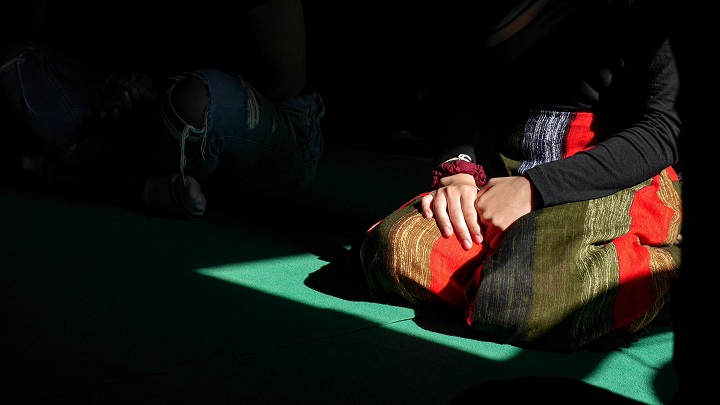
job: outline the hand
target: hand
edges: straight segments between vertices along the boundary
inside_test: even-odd
[[[435,218],[443,237],[451,237],[455,232],[465,251],[472,248],[472,243],[481,244],[484,240],[494,249],[500,240],[500,236],[519,218],[535,209],[537,205],[535,189],[529,179],[523,176],[502,177],[490,179],[482,188],[478,189],[471,175],[460,174],[441,179],[442,187],[421,198],[421,208],[424,218]]]
[[[128,90],[126,89],[122,89],[119,95],[110,96],[105,102],[104,108],[100,113],[100,117],[105,120],[109,118],[114,122],[118,122],[125,117],[129,116],[132,112],[132,99]]]
[[[206,209],[207,204],[205,195],[201,192],[201,185],[192,176],[186,176],[183,183],[184,189],[180,196],[180,201],[184,208],[193,216],[202,216]]]
[[[181,216],[185,218],[194,219],[199,219],[205,212],[207,205],[206,198],[202,191],[201,186],[197,180],[190,176],[183,177],[181,173],[172,173],[172,174],[153,176],[146,179],[143,192],[143,199],[145,206],[154,209]]]
[[[458,239],[465,250],[471,249],[474,242],[478,244],[482,243],[483,238],[477,212],[475,207],[475,203],[478,193],[478,189],[472,176],[468,174],[458,174],[443,178],[439,181],[443,186],[427,195],[423,196],[421,200],[421,210],[424,217],[429,218],[435,218],[442,235],[447,238],[456,233]]]
[[[124,78],[119,78],[113,75],[108,80],[103,88],[105,99],[103,110],[100,113],[100,118],[106,120],[110,120],[114,123],[129,123],[134,119],[138,112],[149,112],[155,107],[157,98],[154,92],[152,79],[148,76],[140,76],[133,72],[128,79]]]
[[[490,247],[494,249],[501,238],[500,237],[510,226],[522,216],[531,212],[538,205],[536,191],[529,178],[522,176],[511,176],[509,177],[499,177],[491,179],[478,191],[474,206],[479,216],[480,223],[483,230],[483,239],[489,243]]]

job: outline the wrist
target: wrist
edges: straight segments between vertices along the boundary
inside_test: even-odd
[[[433,170],[433,176],[431,184],[431,189],[436,189],[442,186],[445,186],[441,180],[459,174],[466,174],[472,176],[476,186],[481,188],[486,182],[486,176],[482,166],[471,161],[469,156],[462,154],[455,158],[452,158],[444,162]]]
[[[439,183],[439,187],[446,187],[452,185],[466,184],[469,185],[476,186],[476,182],[474,177],[470,174],[466,173],[460,173],[456,174],[440,177],[438,181]]]

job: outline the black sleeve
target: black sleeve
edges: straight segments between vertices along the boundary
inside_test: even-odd
[[[627,81],[645,92],[639,95],[645,103],[635,117],[630,116],[634,121],[588,151],[563,159],[534,167],[527,173],[541,196],[545,207],[570,202],[603,197],[646,180],[668,167],[678,162],[678,140],[681,130],[681,123],[675,108],[679,87],[678,72],[669,40],[665,38],[653,54],[640,66],[631,66],[644,58],[629,57],[627,71],[638,73],[627,76]]]

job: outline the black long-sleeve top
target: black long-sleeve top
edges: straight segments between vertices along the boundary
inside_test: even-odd
[[[435,84],[442,89],[433,108],[436,120],[433,130],[444,133],[442,152],[436,157],[439,163],[462,152],[476,158],[477,139],[486,139],[495,135],[478,129],[477,121],[519,110],[536,109],[568,111],[590,111],[608,119],[601,130],[604,140],[590,150],[562,159],[536,166],[526,172],[539,193],[544,207],[570,202],[602,197],[642,182],[679,161],[678,143],[682,125],[674,106],[679,89],[679,77],[667,32],[672,2],[629,0],[528,0],[512,2],[477,2],[477,7],[487,7],[481,19],[468,18],[446,24],[440,37],[434,37],[445,53],[443,60],[452,65],[455,72]],[[473,56],[454,57],[462,49],[475,49]],[[479,35],[478,26],[489,27]],[[462,30],[461,41],[455,35]]]

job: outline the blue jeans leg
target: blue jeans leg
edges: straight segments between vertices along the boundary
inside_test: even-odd
[[[6,100],[13,113],[37,140],[53,154],[59,155],[83,137],[83,132],[90,121],[96,117],[102,106],[102,79],[81,66],[53,52],[41,47],[30,47],[16,57],[0,67],[0,93]]]
[[[241,184],[275,194],[300,193],[307,189],[316,176],[318,163],[323,151],[323,141],[319,123],[326,111],[320,95],[314,94],[302,95],[282,103],[276,103],[263,96],[241,77],[216,70],[202,70],[191,73],[203,79],[207,86],[210,100],[203,128],[196,128],[184,122],[176,115],[167,95],[172,91],[172,85],[163,100],[162,116],[167,130],[171,132],[176,143],[175,152],[177,167],[183,173],[201,179],[208,176],[221,166]]]

